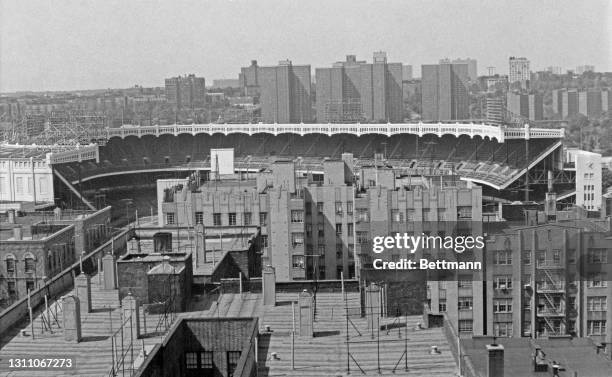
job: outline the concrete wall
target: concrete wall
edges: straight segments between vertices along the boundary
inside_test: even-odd
[[[53,176],[51,167],[46,158],[38,158],[31,160],[28,158],[8,158],[4,159],[0,159],[0,200],[5,201],[23,201],[32,202],[35,200],[38,202],[54,202],[54,197]]]

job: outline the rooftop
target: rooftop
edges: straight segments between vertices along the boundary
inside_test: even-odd
[[[207,315],[223,317],[258,317],[260,328],[258,371],[260,376],[294,376],[304,377],[345,375],[347,358],[346,347],[347,322],[343,305],[343,297],[341,292],[318,292],[314,327],[315,336],[311,338],[295,337],[295,370],[291,366],[291,357],[292,303],[297,301],[298,293],[277,293],[277,306],[263,306],[261,294],[248,293],[240,294],[224,294],[207,310]],[[407,346],[408,360],[408,371],[404,372],[404,360],[400,363],[396,375],[433,377],[453,375],[456,371],[456,366],[448,344],[441,328],[417,330],[417,325],[422,320],[420,316],[409,316],[405,318],[380,318],[380,364],[382,374],[391,375],[393,369]],[[359,292],[347,292],[347,303],[350,321],[349,334],[350,354],[368,374],[378,372],[376,346],[376,330],[368,330],[368,318],[361,318],[355,310],[359,305]],[[431,355],[430,350],[432,345],[437,345],[441,353]],[[351,373],[360,374],[356,363],[351,363]],[[186,314],[190,316],[199,316],[197,312]],[[271,332],[265,332],[265,326],[270,326]]]
[[[34,335],[33,338],[29,324],[25,322],[0,339],[0,376],[22,377],[51,376],[64,376],[68,375],[97,377],[109,375],[113,361],[111,342],[111,333],[116,339],[120,348],[121,335],[117,331],[121,322],[121,312],[117,290],[103,290],[103,277],[96,275],[91,278],[92,287],[91,292],[93,312],[89,313],[81,313],[82,329],[82,339],[80,343],[68,342],[64,340],[63,329],[63,315],[61,302],[51,302],[49,306],[51,325],[51,331],[43,331],[43,317],[41,312],[37,314],[33,323]],[[27,370],[23,371],[13,370],[8,374],[2,372],[8,370],[6,363],[8,358],[24,356],[40,358],[59,358],[74,357],[75,369],[65,370],[43,370],[39,371]],[[142,312],[141,317],[141,333],[145,335],[135,345],[134,354],[136,360],[143,347],[148,350],[152,348],[154,344],[160,342],[159,329],[161,315]],[[67,294],[77,295],[74,290]],[[22,330],[26,330],[26,336],[22,335]],[[124,340],[126,348],[128,342]],[[145,315],[147,320],[142,320]]]
[[[581,377],[596,377],[609,376],[612,369],[612,361],[607,359],[603,354],[597,354],[595,344],[588,338],[560,339],[539,339],[533,340],[526,338],[496,338],[496,343],[504,346],[504,372],[506,376],[539,377],[550,374],[534,372],[533,362],[536,346],[541,348],[545,355],[542,362],[549,365],[549,372],[554,361],[566,370],[560,373],[559,377],[565,377],[574,376],[574,371]],[[492,337],[481,337],[470,339],[462,339],[461,342],[477,372],[486,375],[487,356],[486,345],[492,343]]]
[[[8,159],[27,158],[44,159],[46,158],[46,154],[52,152],[49,147],[45,147],[23,146],[3,144],[0,150],[0,159]]]

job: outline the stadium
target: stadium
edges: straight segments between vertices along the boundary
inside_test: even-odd
[[[56,178],[56,192],[62,200],[74,202],[73,195],[81,196],[92,203],[120,198],[126,193],[110,194],[105,189],[138,189],[136,206],[143,208],[154,207],[155,196],[148,196],[146,187],[153,187],[157,178],[181,178],[196,170],[206,176],[211,167],[210,152],[211,148],[234,148],[237,171],[254,172],[265,168],[277,159],[293,159],[301,171],[317,174],[322,172],[322,162],[326,159],[339,159],[343,153],[352,153],[357,166],[384,166],[396,170],[398,175],[431,177],[451,176],[483,186],[484,200],[493,203],[530,202],[543,200],[546,192],[552,190],[561,194],[558,198],[570,198],[575,185],[575,170],[564,161],[563,147],[564,129],[501,126],[478,123],[330,124],[245,124],[174,125],[147,127],[129,126],[103,129],[87,134],[91,145],[53,154],[51,160]]]

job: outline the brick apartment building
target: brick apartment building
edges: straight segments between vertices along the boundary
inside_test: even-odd
[[[78,215],[71,212],[63,213],[57,209],[54,213],[36,213],[22,217],[17,216],[10,210],[8,217],[0,223],[0,306],[7,306],[21,298],[27,295],[28,290],[35,290],[41,286],[48,280],[75,262],[81,254],[92,250],[110,237],[110,207],[97,211],[79,211]]]
[[[171,187],[164,190],[159,189],[161,205],[160,225],[192,226],[202,223],[205,228],[260,225],[266,262],[275,267],[278,281],[324,279],[355,278],[361,271],[372,271],[371,237],[378,235],[385,235],[401,231],[416,234],[451,234],[460,225],[463,232],[478,234],[482,232],[480,224],[482,217],[482,192],[479,186],[470,187],[461,181],[419,179],[397,176],[394,170],[382,167],[365,167],[354,173],[350,154],[343,160],[326,160],[323,165],[323,173],[305,173],[292,162],[280,161],[273,164],[270,170],[244,180],[232,175],[198,185],[173,181]],[[388,257],[395,260],[408,255],[394,250]],[[372,272],[367,272],[362,278],[373,282]],[[158,180],[158,187],[166,187],[166,182]]]
[[[435,313],[446,312],[450,318],[457,319],[457,327],[461,335],[490,335],[500,337],[529,337],[538,338],[570,334],[579,337],[588,336],[601,343],[609,343],[611,338],[609,324],[612,319],[612,312],[608,310],[607,304],[612,298],[608,280],[612,247],[612,235],[607,221],[575,218],[521,226],[506,226],[487,235],[484,253],[487,261],[484,267],[484,286],[477,289],[481,283],[461,274],[456,282],[451,280],[430,282],[429,301],[431,311]]]

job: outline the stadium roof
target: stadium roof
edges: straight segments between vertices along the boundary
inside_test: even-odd
[[[427,134],[460,136],[465,135],[472,137],[479,136],[483,138],[495,139],[500,143],[508,139],[556,138],[560,139],[564,138],[564,129],[532,128],[527,125],[521,128],[509,128],[505,126],[492,125],[483,123],[445,123],[441,122],[431,123],[420,123],[411,123],[362,124],[358,123],[350,124],[267,124],[262,123],[254,124],[206,124],[150,126],[145,127],[125,125],[120,128],[109,128],[93,131],[92,137],[100,139],[119,137],[153,135],[158,136],[166,134],[171,134],[176,136],[180,134],[225,134],[240,133],[249,135],[263,133],[276,135],[290,133],[299,135],[314,134],[324,134],[328,135],[341,134],[351,134],[359,136],[370,134],[377,134],[389,136],[400,134],[412,134],[422,136]]]

